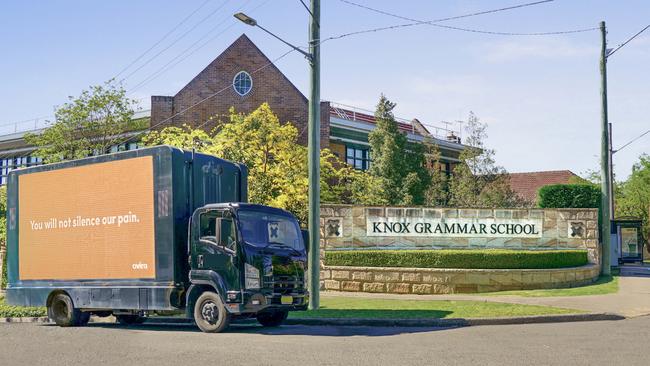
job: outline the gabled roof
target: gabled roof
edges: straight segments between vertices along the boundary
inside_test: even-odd
[[[195,84],[200,83],[204,75],[212,72],[219,73],[219,65],[230,57],[239,50],[252,50],[259,56],[264,59],[264,63],[259,69],[269,68],[279,75],[282,80],[291,88],[307,103],[307,99],[300,91],[277,67],[274,62],[269,59],[245,33],[243,33],[213,60],[200,72],[181,89],[177,92],[175,96],[182,94],[187,89],[191,88]],[[248,71],[254,72],[258,70],[257,69]]]
[[[511,189],[515,192],[522,198],[530,202],[537,202],[537,190],[545,185],[560,184],[567,184],[572,177],[577,177],[577,175],[568,170],[559,170],[555,171],[544,171],[532,172],[510,173],[510,183]]]

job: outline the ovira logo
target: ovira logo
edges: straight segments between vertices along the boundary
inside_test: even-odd
[[[132,264],[132,269],[135,270],[144,270],[148,269],[148,264],[144,263],[140,262]]]

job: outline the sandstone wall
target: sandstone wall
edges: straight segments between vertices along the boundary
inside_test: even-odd
[[[582,267],[555,269],[522,269],[518,270],[492,269],[487,270],[479,269],[429,269],[407,268],[325,266],[321,272],[321,287],[326,290],[362,292],[410,294],[438,294],[471,293],[512,290],[558,288],[575,287],[592,283],[599,277],[599,265],[591,264]]]

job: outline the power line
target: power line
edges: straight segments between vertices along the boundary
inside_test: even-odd
[[[649,24],[641,30],[627,40],[623,43],[607,54],[607,58],[608,58],[614,54],[616,52],[638,36],[642,33],[649,28],[650,28],[650,24]]]
[[[306,4],[303,0],[299,0],[300,2],[306,10],[310,15],[312,19],[314,18],[313,14],[311,10]],[[314,21],[319,28],[320,26],[319,22],[316,19],[315,18]]]
[[[484,34],[508,36],[541,36],[566,34],[579,33],[597,30],[600,28],[596,27],[561,31],[541,32],[523,33],[507,32],[489,31],[474,29],[450,26],[439,24],[431,24],[424,22],[418,22],[416,23],[409,23],[377,28],[358,31],[343,34],[326,38],[321,41],[321,44],[331,40],[334,40],[356,35],[393,29],[409,27],[420,25],[428,25],[440,28],[461,31]]]
[[[124,67],[121,71],[116,74],[113,78],[117,79],[119,76],[141,59],[148,53],[162,42],[182,25],[209,2],[212,0],[206,0],[197,8],[188,15],[180,22],[169,31],[161,38],[145,51],[130,63]]]
[[[645,136],[646,135],[650,133],[650,130],[648,130],[635,138],[631,140],[619,148],[613,151],[614,152],[618,152],[629,145]]]
[[[186,59],[208,44],[234,26],[237,22],[232,17],[228,16],[212,28],[196,41],[173,58],[141,81],[129,90],[132,92],[140,88],[154,80]],[[197,47],[191,50],[193,47],[203,40],[222,25],[231,19],[231,24]],[[250,13],[254,13],[258,9],[267,3],[270,0],[266,0],[251,10]],[[240,10],[250,3],[251,0],[247,0],[244,4],[239,7],[235,12]]]
[[[164,48],[151,57],[141,65],[126,76],[122,80],[127,79],[133,75],[156,58],[161,54],[170,48],[199,26],[207,20],[229,2],[231,0],[226,0],[218,7],[209,13],[203,18],[192,26],[191,28],[184,32],[181,36],[177,38]]]
[[[228,17],[219,23],[196,41],[186,48],[155,71],[150,74],[132,88],[130,88],[130,92],[134,92],[136,90],[144,86],[175,66],[200,49],[202,46],[197,48],[188,54],[184,57],[181,57],[189,51],[211,33],[222,25],[227,21],[231,19]],[[213,39],[224,33],[236,23],[232,22],[234,23],[232,24],[221,31],[222,32],[217,33]],[[178,60],[180,61],[177,63],[173,62]],[[173,63],[174,63],[171,67],[170,65]]]
[[[471,13],[461,15],[442,18],[424,22],[422,23],[436,23],[450,20],[454,20],[463,18],[476,16],[488,14],[520,8],[537,5],[555,1],[553,0],[544,0],[535,2],[520,4],[516,5],[507,7],[489,10]],[[415,22],[420,22],[420,21],[381,10],[347,0],[338,0],[344,3],[382,14],[398,18]]]
[[[352,2],[348,0],[340,0],[340,1],[372,11],[405,20],[411,21],[411,23],[407,23],[356,31],[329,37],[324,39],[319,43],[323,43],[330,40],[339,39],[355,35],[394,29],[410,27],[421,25],[428,25],[445,29],[492,35],[511,36],[541,36],[579,33],[598,30],[598,27],[584,28],[579,29],[543,32],[509,32],[491,31],[461,27],[451,26],[440,24],[436,24],[445,21],[492,13],[546,3],[554,0],[539,1],[508,7],[449,17],[426,21],[406,17]]]

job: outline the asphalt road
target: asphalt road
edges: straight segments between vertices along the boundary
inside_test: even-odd
[[[135,327],[124,327],[113,324],[94,324],[81,328],[62,328],[52,325],[26,324],[0,324],[0,365],[257,365],[438,365],[525,365],[529,364],[552,365],[647,365],[650,361],[650,316],[619,321],[471,327],[450,329],[350,327],[323,327],[285,326],[274,329],[263,329],[257,326],[233,326],[229,332],[221,334],[204,334],[187,325],[147,325]]]

